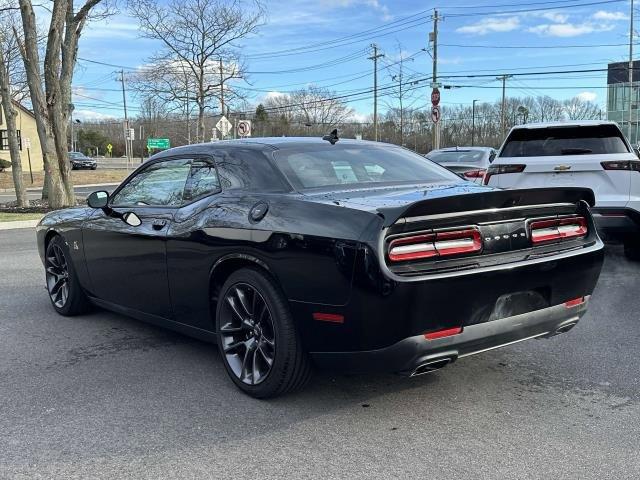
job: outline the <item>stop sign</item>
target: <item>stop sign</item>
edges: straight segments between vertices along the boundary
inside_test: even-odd
[[[440,92],[438,88],[434,88],[432,91],[431,96],[431,101],[433,106],[435,106],[439,105],[441,96],[440,97]]]

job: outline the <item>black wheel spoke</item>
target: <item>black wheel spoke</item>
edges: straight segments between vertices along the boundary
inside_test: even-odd
[[[226,291],[220,312],[219,329],[223,353],[228,367],[239,380],[248,385],[257,385],[267,378],[275,360],[275,340],[273,320],[265,299],[255,287],[247,283],[240,283],[232,286]]]

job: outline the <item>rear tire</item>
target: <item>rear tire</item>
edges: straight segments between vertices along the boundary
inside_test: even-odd
[[[52,304],[55,310],[60,314],[64,316],[74,316],[87,312],[90,308],[90,304],[83,290],[77,277],[73,263],[66,243],[63,238],[59,236],[54,236],[47,246],[45,256],[45,270],[47,290]]]
[[[625,255],[629,260],[636,261],[640,261],[640,235],[634,235],[628,237],[624,239],[624,251]]]
[[[311,367],[307,352],[303,350],[299,334],[296,328],[285,297],[269,276],[256,268],[243,268],[231,274],[220,290],[216,311],[216,328],[218,343],[224,365],[232,381],[244,392],[252,397],[261,399],[270,398],[301,388],[307,383],[311,375]]]

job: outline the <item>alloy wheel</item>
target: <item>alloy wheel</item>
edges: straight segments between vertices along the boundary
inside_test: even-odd
[[[222,341],[223,353],[232,372],[244,383],[250,385],[257,385],[266,379],[273,365],[275,357],[275,331],[272,315],[264,298],[255,288],[247,283],[238,283],[231,286],[225,293],[221,313],[219,333]]]
[[[65,305],[69,296],[69,272],[67,262],[64,253],[59,245],[53,244],[49,250],[46,259],[46,278],[47,288],[51,299],[55,306],[62,309]]]

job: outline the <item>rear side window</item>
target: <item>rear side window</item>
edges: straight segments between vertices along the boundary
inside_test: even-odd
[[[500,155],[502,157],[520,157],[553,156],[591,154],[612,154],[629,152],[619,129],[614,125],[598,125],[596,126],[583,126],[557,127],[530,129],[516,129],[510,134]]]
[[[436,150],[427,154],[427,158],[439,164],[444,163],[476,164],[480,165],[486,162],[485,158],[487,152],[479,150],[469,150],[447,151],[440,151]]]
[[[214,155],[217,169],[219,183],[223,190],[234,189],[241,189],[259,191],[282,191],[287,190],[282,179],[271,164],[264,153],[252,149],[232,148],[225,150],[216,150]]]

